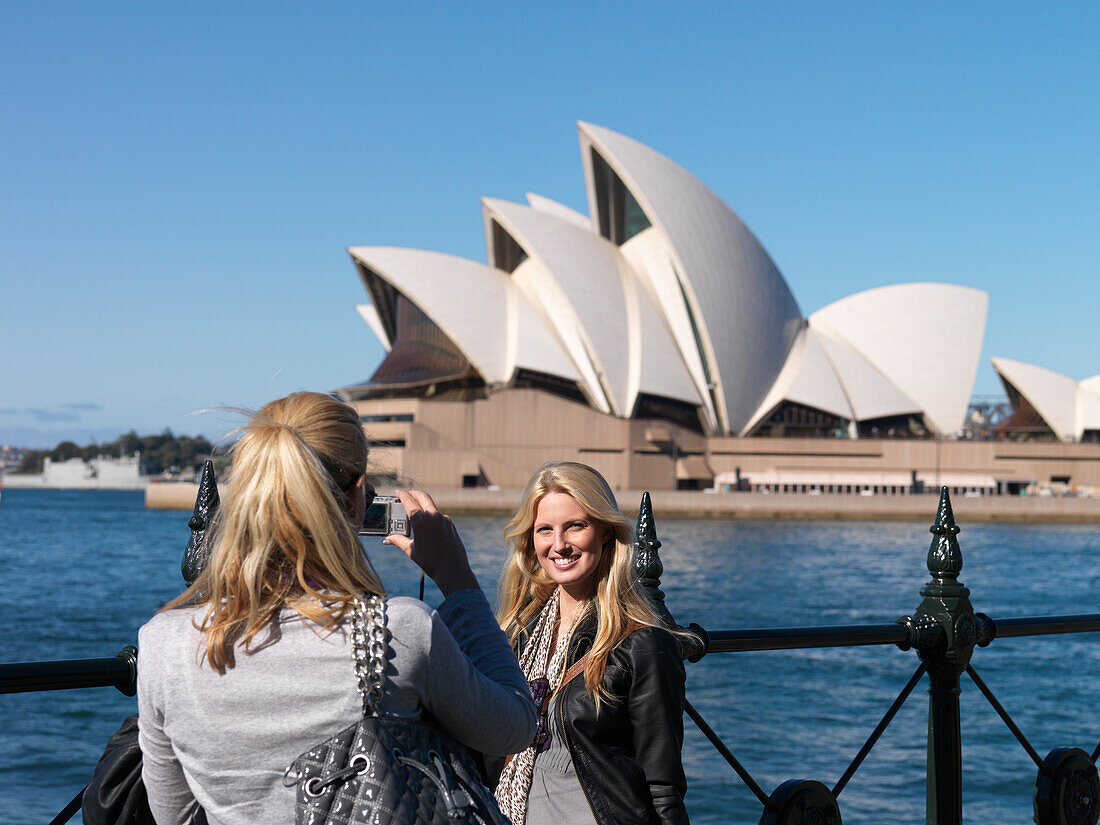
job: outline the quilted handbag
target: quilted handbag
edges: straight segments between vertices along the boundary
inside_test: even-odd
[[[380,715],[377,710],[384,682],[386,643],[384,601],[373,595],[357,598],[352,634],[359,690],[363,698],[364,714],[360,721],[299,756],[287,769],[285,785],[296,787],[296,825],[454,825],[465,822],[481,825],[511,825],[484,784],[472,759],[464,747],[424,719]]]

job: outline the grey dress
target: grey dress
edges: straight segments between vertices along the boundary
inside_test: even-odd
[[[536,755],[531,789],[529,795],[525,825],[595,825],[595,820],[590,806],[578,779],[560,727],[559,705],[561,692],[552,698],[548,707],[548,722],[550,734],[549,749]]]

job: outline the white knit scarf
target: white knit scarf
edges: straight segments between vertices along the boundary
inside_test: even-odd
[[[558,629],[559,619],[559,589],[555,590],[541,612],[537,623],[520,660],[520,665],[529,683],[545,676],[549,683],[549,696],[559,687],[565,668],[567,643],[559,644],[551,658],[549,653]],[[536,747],[534,742],[509,761],[502,772],[495,794],[503,813],[516,825],[525,825],[528,800],[533,779]],[[549,727],[549,719],[543,722]],[[540,717],[544,711],[540,707]]]

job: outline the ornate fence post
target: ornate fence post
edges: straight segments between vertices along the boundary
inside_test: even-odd
[[[194,583],[205,567],[208,560],[208,552],[205,541],[206,533],[212,524],[220,503],[216,477],[212,461],[208,460],[204,463],[192,517],[189,521],[191,533],[181,564],[181,570],[185,583],[189,586]]]
[[[691,702],[685,699],[684,710],[762,803],[764,808],[759,825],[840,825],[842,820],[835,796],[821,781],[791,779],[781,784],[769,797],[718,737]],[[692,623],[686,628],[680,627],[668,610],[659,583],[664,568],[658,553],[661,543],[657,537],[650,495],[644,491],[641,501],[636,529],[634,556],[635,572],[658,614],[667,626],[688,631],[690,635],[679,639],[683,657],[692,662],[699,661],[709,648],[709,633],[698,624]]]
[[[656,533],[650,494],[643,491],[636,528],[634,552],[634,567],[643,588],[649,596],[656,612],[666,625],[674,628],[679,626],[665,605],[665,597],[660,587],[663,566],[658,553],[661,543]],[[707,651],[708,641],[706,631],[696,623],[691,623],[687,629],[694,635],[692,640],[680,640],[684,658],[692,662],[698,661]]]
[[[963,563],[957,537],[959,530],[954,519],[947,488],[943,486],[934,525],[929,529],[933,535],[926,562],[932,578],[920,591],[923,598],[914,617],[902,620],[910,629],[914,645],[927,665],[930,695],[928,725],[926,822],[930,825],[960,825],[962,818],[961,734],[959,705],[960,677],[967,667],[977,640],[977,624],[968,589],[957,579]]]

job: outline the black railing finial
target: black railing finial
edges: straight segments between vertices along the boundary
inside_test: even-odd
[[[933,578],[919,591],[923,598],[911,623],[911,630],[918,630],[918,651],[929,675],[929,713],[926,790],[927,794],[926,821],[932,825],[956,825],[962,821],[962,761],[959,698],[961,673],[966,670],[978,639],[978,622],[969,598],[970,591],[957,579],[962,567],[962,557],[957,538],[960,531],[955,522],[947,487],[942,487],[927,558],[927,567]]]
[[[205,539],[220,504],[217,481],[212,461],[207,459],[204,464],[192,517],[189,521],[191,533],[181,564],[181,571],[187,586],[192,585],[204,569],[208,560],[208,551]]]
[[[663,566],[658,551],[662,545],[657,536],[650,495],[647,490],[642,495],[635,535],[634,563],[635,571],[660,618],[671,627],[677,626],[665,604],[665,597],[660,588],[660,580],[663,573]]]
[[[684,658],[692,662],[698,661],[707,651],[710,642],[707,632],[696,623],[691,623],[688,628],[682,628],[674,619],[665,604],[665,596],[660,587],[660,580],[663,573],[663,566],[658,552],[662,544],[657,536],[650,495],[647,490],[642,496],[636,528],[634,551],[634,568],[643,589],[649,597],[655,611],[664,624],[670,628],[689,631],[679,639]]]
[[[929,549],[927,560],[927,566],[933,577],[934,582],[942,586],[957,582],[957,578],[963,564],[961,551],[957,538],[960,529],[955,522],[948,489],[945,485],[941,490],[940,499],[934,524],[929,528],[933,536]]]

